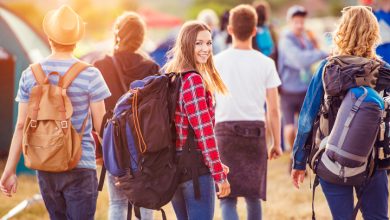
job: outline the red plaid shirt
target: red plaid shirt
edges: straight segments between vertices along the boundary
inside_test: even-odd
[[[215,137],[214,132],[214,111],[212,97],[210,92],[206,92],[201,76],[195,73],[191,73],[184,76],[180,95],[179,96],[178,104],[176,107],[175,117],[177,136],[176,146],[178,151],[182,150],[187,138],[189,123],[194,130],[195,134],[195,141],[202,152],[206,164],[209,168],[215,182],[218,183],[222,182],[226,179],[226,175],[223,172],[222,164],[220,159]]]

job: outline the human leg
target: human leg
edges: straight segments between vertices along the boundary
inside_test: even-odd
[[[188,215],[187,220],[196,220],[200,219],[205,220],[212,220],[214,215],[215,193],[215,189],[214,182],[210,174],[199,176],[200,198],[196,199],[194,194],[193,181],[191,180],[185,182],[181,184],[182,193],[185,205],[186,213]],[[182,204],[180,209],[183,209]],[[182,214],[181,212],[181,216],[185,216]],[[178,219],[183,219],[178,217],[177,215]]]
[[[225,220],[238,220],[239,218],[237,212],[237,206],[236,208],[237,202],[237,198],[231,198],[230,197],[226,198],[220,199],[220,205],[222,213],[222,219]]]
[[[174,195],[174,196],[171,201],[172,205],[176,215],[177,220],[188,220],[187,207],[186,201],[183,194],[184,187],[183,184],[180,184]]]
[[[322,190],[325,196],[333,218],[333,220],[341,220],[350,219],[352,215],[353,211],[354,204],[353,191],[353,186],[344,186],[330,183],[320,178],[320,182]]]
[[[293,95],[289,94],[281,94],[281,109],[282,113],[283,129],[283,135],[285,147],[285,150],[291,150],[295,136],[295,128],[294,124],[295,110],[296,103],[295,103]]]
[[[377,171],[368,184],[363,190],[362,199],[361,211],[364,218],[365,219],[388,220],[388,199],[389,195],[388,188],[388,179],[385,171]],[[357,193],[361,189],[357,188]]]
[[[93,220],[96,211],[97,191],[97,180],[96,171],[91,169],[74,169],[70,171],[58,173],[54,173],[38,171],[38,179],[42,196],[51,219],[83,219],[87,220],[89,219]]]
[[[153,220],[153,211],[152,209],[142,208],[142,207],[140,208],[141,220]]]
[[[245,198],[247,209],[247,219],[250,220],[261,220],[262,218],[261,202],[260,199],[256,198],[246,197]]]
[[[77,219],[94,220],[94,214],[95,216],[97,197],[98,193],[97,188],[98,183],[97,180],[96,170],[88,169],[73,169],[70,175],[66,176],[69,181],[64,187],[63,193],[66,203],[67,208],[66,209],[68,219]]]
[[[52,173],[39,171],[38,170],[37,174],[40,191],[46,208],[49,214],[50,218],[50,219],[63,220],[67,220],[66,213],[66,205],[65,200],[60,190],[60,186],[58,185],[56,181],[53,181]]]
[[[109,211],[108,215],[110,220],[125,220],[127,219],[128,211],[128,200],[125,195],[125,194],[121,192],[121,190],[116,188],[114,184],[115,182],[114,176],[110,174],[108,174],[108,182],[109,202]],[[129,214],[131,215],[131,208]]]

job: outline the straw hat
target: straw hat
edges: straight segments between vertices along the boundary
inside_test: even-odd
[[[59,44],[65,45],[69,45],[76,44],[83,36],[85,29],[85,25],[81,17],[70,7],[66,5],[62,5],[59,9],[50,11],[45,15],[43,22],[43,29],[48,38],[55,42]]]

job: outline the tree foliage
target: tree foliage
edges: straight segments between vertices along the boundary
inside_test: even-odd
[[[194,19],[201,10],[205,8],[209,8],[214,10],[219,16],[225,11],[230,9],[240,4],[251,4],[259,0],[193,0],[193,6],[188,10],[187,17],[189,19]],[[340,10],[346,5],[346,1],[332,0],[326,1],[327,7],[320,10],[321,11],[316,11],[316,15],[323,16],[327,15],[328,16],[340,16]],[[295,4],[303,4],[304,0],[268,0],[268,4],[269,3],[272,10],[276,14],[281,11],[285,11],[288,6]]]
[[[44,12],[40,8],[33,4],[24,2],[15,2],[7,5],[7,7],[17,14],[17,15],[21,17],[30,24],[38,31],[42,31],[42,21],[44,16]]]
[[[115,20],[117,16],[121,15],[124,11],[129,10],[137,10],[139,2],[136,0],[119,0],[114,4],[110,4],[108,8],[107,5],[99,5],[95,4],[92,0],[70,0],[69,5],[82,17],[86,24],[86,34],[87,38],[91,38],[97,40],[101,40],[106,38],[108,34],[110,34],[112,25]],[[35,27],[37,30],[42,31],[42,21],[44,16],[47,11],[36,5],[29,2],[11,2],[6,5],[12,10]]]

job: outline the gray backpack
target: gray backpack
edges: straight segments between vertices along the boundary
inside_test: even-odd
[[[324,180],[337,184],[346,185],[361,185],[367,178],[371,174],[374,160],[374,144],[377,139],[378,133],[380,126],[383,122],[384,110],[384,103],[382,99],[374,89],[364,86],[350,89],[344,97],[337,114],[336,119],[329,135],[322,140],[320,144],[320,151],[324,151],[317,166],[316,173]],[[383,140],[383,131],[380,136]]]
[[[383,120],[385,115],[383,98],[374,90],[378,77],[381,63],[375,60],[352,56],[340,56],[330,58],[324,68],[323,75],[324,95],[318,119],[314,126],[314,143],[310,150],[310,155],[308,159],[309,167],[324,180],[337,184],[346,185],[361,185],[372,172],[374,164],[373,156],[375,156],[374,145],[378,138],[384,136],[384,124]]]
[[[339,56],[330,58],[324,68],[322,78],[324,89],[324,95],[318,116],[314,123],[311,137],[307,141],[305,147],[309,155],[307,162],[316,175],[313,185],[312,210],[312,219],[315,219],[314,204],[315,189],[319,182],[319,177],[325,181],[340,185],[361,186],[357,196],[358,201],[354,209],[352,219],[355,219],[361,203],[361,199],[365,186],[375,171],[378,151],[374,145],[389,143],[385,135],[385,121],[390,118],[385,116],[389,110],[385,104],[381,95],[377,92],[389,87],[390,80],[380,78],[380,69],[384,67],[380,61],[352,56]]]

